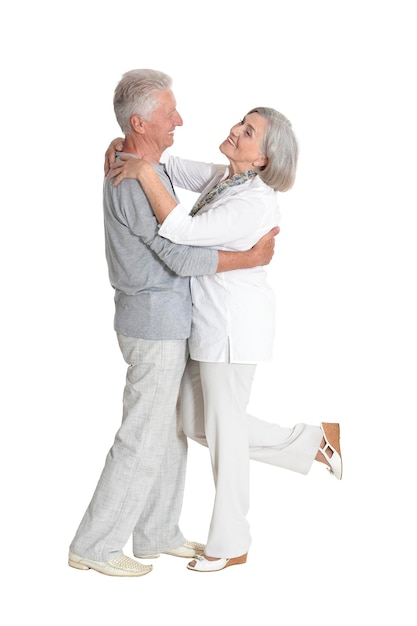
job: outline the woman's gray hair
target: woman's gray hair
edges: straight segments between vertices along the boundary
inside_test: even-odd
[[[171,90],[172,85],[172,81],[171,77],[164,73],[159,71],[148,69],[135,69],[124,73],[114,92],[113,105],[116,118],[122,130],[125,135],[129,134],[132,130],[130,119],[134,115],[138,115],[147,120],[158,104],[158,97],[160,92]]]
[[[261,179],[275,190],[283,192],[287,191],[294,185],[298,158],[298,143],[293,131],[291,123],[285,116],[274,109],[265,107],[257,107],[249,111],[248,114],[256,112],[267,120],[268,124],[261,141],[261,150],[268,160],[267,165],[256,170]]]

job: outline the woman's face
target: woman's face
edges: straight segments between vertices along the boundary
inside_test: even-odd
[[[230,160],[232,173],[241,173],[253,168],[266,165],[267,159],[260,149],[262,137],[267,127],[267,120],[256,112],[246,115],[244,119],[230,129],[230,133],[226,140],[220,145],[220,151]]]

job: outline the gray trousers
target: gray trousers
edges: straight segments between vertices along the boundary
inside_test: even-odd
[[[91,500],[70,547],[70,551],[80,556],[99,561],[107,561],[120,556],[127,541],[132,536],[133,552],[139,554],[151,554],[178,547],[185,541],[178,525],[183,499],[187,453],[187,438],[177,429],[176,408],[181,380],[188,357],[187,341],[150,341],[118,335],[119,345],[128,367],[123,400],[123,416],[121,425],[106,459],[104,468]]]

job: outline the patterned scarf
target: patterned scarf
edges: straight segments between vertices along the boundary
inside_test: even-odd
[[[190,213],[191,216],[193,216],[204,206],[220,195],[225,189],[231,186],[240,185],[244,183],[258,174],[255,170],[247,170],[249,171],[240,174],[236,174],[229,178],[222,181],[216,185],[202,198],[195,204]]]

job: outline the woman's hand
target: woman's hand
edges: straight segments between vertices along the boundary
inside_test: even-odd
[[[121,155],[119,160],[115,161],[112,166],[112,168],[106,176],[109,179],[113,179],[113,186],[117,186],[123,179],[130,178],[140,180],[142,175],[149,171],[149,168],[153,169],[152,165],[147,161],[145,157],[141,159],[129,156]]]
[[[124,138],[115,138],[110,144],[105,153],[104,173],[107,175],[109,171],[113,166],[116,158],[116,151],[123,151],[124,142]]]

